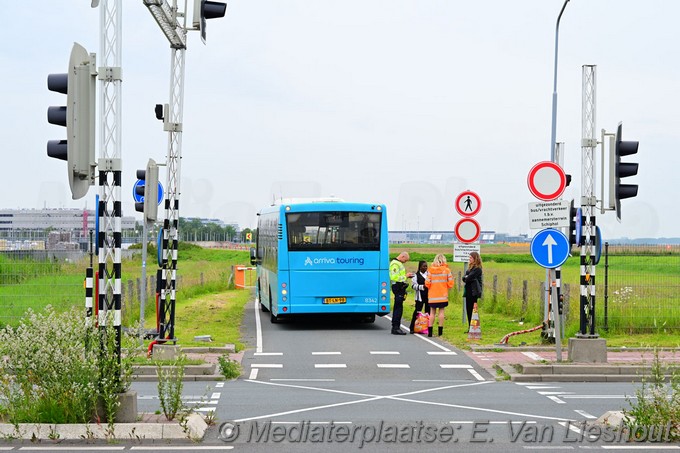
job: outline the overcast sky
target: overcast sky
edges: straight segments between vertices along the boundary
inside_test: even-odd
[[[564,0],[343,0],[231,0],[225,18],[208,21],[207,46],[195,31],[189,34],[185,76],[180,215],[216,218],[246,227],[255,227],[257,211],[277,197],[337,196],[346,200],[386,203],[391,229],[451,230],[459,218],[454,207],[455,197],[465,189],[477,192],[483,205],[477,218],[483,230],[530,235],[527,204],[536,201],[527,188],[527,174],[534,164],[549,159],[555,36],[555,23]],[[597,216],[604,238],[680,237],[677,175],[680,164],[680,2],[665,0],[570,0],[561,21],[559,41],[557,140],[565,143],[565,170],[575,178],[563,197],[581,199],[582,65],[597,65],[596,130],[614,131],[622,120],[625,139],[640,140],[639,154],[629,160],[641,163],[638,177],[628,179],[640,186],[637,198],[623,201],[621,224],[612,212]],[[99,10],[90,7],[90,0],[5,1],[0,38],[0,127],[3,149],[0,208],[93,208],[97,185],[82,200],[71,201],[64,162],[46,156],[46,141],[65,137],[65,129],[46,123],[47,106],[63,104],[63,96],[46,90],[47,74],[65,72],[73,41],[93,52],[100,53]],[[136,169],[143,168],[149,158],[165,163],[168,136],[154,116],[154,104],[168,102],[170,89],[170,47],[142,0],[123,0],[122,29],[122,110],[123,213],[135,216],[132,193]],[[599,147],[595,191],[600,199]]]

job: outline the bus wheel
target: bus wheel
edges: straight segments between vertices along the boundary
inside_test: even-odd
[[[272,306],[271,289],[269,291],[269,304],[270,318],[270,322],[274,324],[277,323],[278,323],[279,319],[276,315],[273,314]]]

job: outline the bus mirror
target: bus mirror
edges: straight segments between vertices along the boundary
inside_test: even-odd
[[[250,261],[251,265],[256,265],[260,264],[260,263],[257,257],[257,253],[256,248],[252,247],[250,249]]]

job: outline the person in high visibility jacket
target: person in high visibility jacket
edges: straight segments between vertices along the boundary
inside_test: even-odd
[[[432,264],[428,270],[428,274],[425,281],[425,285],[428,289],[428,300],[430,308],[430,314],[428,335],[430,338],[433,334],[434,321],[437,310],[439,311],[438,330],[438,334],[440,337],[443,333],[445,315],[444,310],[448,303],[449,290],[454,287],[454,281],[450,270],[446,262],[446,257],[442,254],[437,254]]]
[[[403,264],[410,260],[408,252],[402,251],[395,259],[390,262],[389,269],[391,284],[391,288],[394,295],[394,303],[392,315],[392,325],[391,334],[398,335],[405,335],[406,333],[401,330],[401,320],[403,312],[403,303],[406,297],[406,290],[408,287],[407,279],[412,277],[413,273],[407,273]]]

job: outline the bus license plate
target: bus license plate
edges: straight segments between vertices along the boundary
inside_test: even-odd
[[[344,297],[335,297],[331,298],[324,298],[323,303],[326,304],[341,304],[346,303],[346,298]]]

